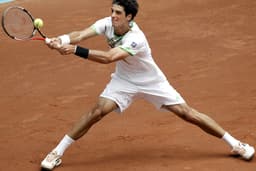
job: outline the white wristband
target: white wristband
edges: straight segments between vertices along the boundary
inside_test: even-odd
[[[69,35],[65,35],[67,34],[63,35],[62,35],[58,37],[61,41],[61,45],[65,45],[70,44],[70,39]]]

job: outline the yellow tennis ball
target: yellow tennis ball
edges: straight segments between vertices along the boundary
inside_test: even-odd
[[[36,18],[34,21],[34,25],[36,28],[40,28],[43,27],[43,20],[39,18]]]

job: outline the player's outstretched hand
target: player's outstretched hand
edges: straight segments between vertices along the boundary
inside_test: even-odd
[[[76,47],[75,45],[67,44],[68,45],[63,45],[59,48],[57,49],[62,55],[66,55],[73,54],[75,53]]]
[[[53,37],[55,38],[48,38],[48,41],[46,43],[47,46],[52,49],[57,49],[61,48],[61,40],[59,38]]]

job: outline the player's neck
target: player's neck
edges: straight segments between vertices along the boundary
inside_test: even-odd
[[[129,24],[127,25],[123,25],[119,27],[116,27],[114,30],[115,35],[119,36],[123,36],[124,35],[128,32],[130,31],[130,27]]]

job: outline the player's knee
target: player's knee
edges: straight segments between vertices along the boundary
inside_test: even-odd
[[[197,112],[191,108],[187,108],[183,110],[181,116],[184,120],[189,121],[187,122],[195,123],[199,122],[199,117],[197,116]]]
[[[91,115],[91,119],[95,121],[97,121],[101,120],[104,115],[103,116],[103,112],[101,108],[96,108],[92,111]]]

